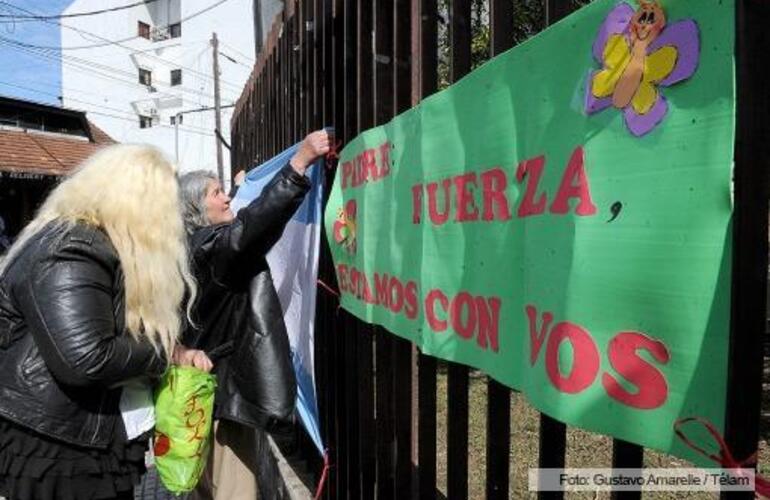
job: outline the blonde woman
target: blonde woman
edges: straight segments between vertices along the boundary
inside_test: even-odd
[[[144,453],[147,448],[147,434],[129,441],[119,408],[123,384],[162,375],[168,359],[210,370],[212,365],[204,353],[176,346],[187,298],[194,297],[196,288],[188,267],[183,223],[179,213],[178,187],[173,166],[154,148],[145,146],[117,145],[99,151],[53,191],[0,263],[0,495],[12,500],[133,499],[132,488],[144,471]]]

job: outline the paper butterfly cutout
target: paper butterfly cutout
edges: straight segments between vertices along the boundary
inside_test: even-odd
[[[349,200],[343,209],[339,209],[337,218],[334,223],[333,230],[334,241],[339,244],[347,251],[352,254],[356,252],[356,218],[357,206],[355,200]]]
[[[693,19],[685,19],[667,25],[664,11],[657,1],[642,0],[637,10],[627,3],[621,3],[610,12],[601,27],[593,45],[593,57],[602,65],[602,69],[593,71],[586,84],[585,110],[588,115],[597,113],[611,106],[622,110],[627,127],[634,136],[641,137],[655,128],[665,117],[668,111],[668,104],[660,89],[689,79],[695,72],[699,63],[700,51],[699,27]]]

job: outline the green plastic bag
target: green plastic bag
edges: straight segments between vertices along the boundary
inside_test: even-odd
[[[155,403],[156,423],[154,448],[155,464],[159,477],[168,490],[177,494],[192,491],[200,479],[206,464],[209,450],[216,380],[215,376],[190,366],[170,366],[155,393]]]

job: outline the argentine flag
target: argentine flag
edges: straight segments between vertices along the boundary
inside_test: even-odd
[[[314,327],[318,266],[320,246],[323,181],[323,160],[316,162],[306,173],[312,184],[311,190],[286,227],[282,236],[268,254],[267,259],[275,286],[281,303],[292,352],[292,357],[298,385],[297,410],[302,423],[321,454],[325,451],[321,439],[314,376]],[[279,170],[287,164],[298,148],[297,144],[250,171],[231,203],[232,210],[236,212],[258,197],[266,185]]]

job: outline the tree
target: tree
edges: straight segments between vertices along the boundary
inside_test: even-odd
[[[489,6],[488,0],[471,0],[471,28],[472,32],[471,55],[471,68],[475,69],[485,62],[490,58],[490,45]],[[508,0],[513,2],[514,16],[514,22],[512,27],[514,43],[519,44],[545,28],[545,15],[544,0]],[[438,0],[439,27],[438,32],[438,65],[439,89],[446,88],[450,83],[449,78],[450,58],[451,54],[450,47],[449,21],[451,12],[449,7],[451,0]],[[593,0],[571,0],[574,7],[578,8]]]

